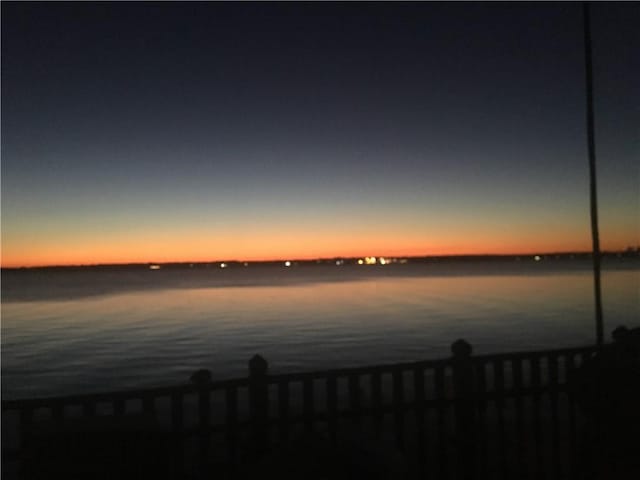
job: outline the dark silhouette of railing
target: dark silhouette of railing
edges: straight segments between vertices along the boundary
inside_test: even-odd
[[[3,438],[3,464],[16,461],[24,478],[49,478],[57,469],[69,469],[83,458],[64,459],[74,451],[68,445],[53,453],[49,451],[80,435],[88,444],[103,435],[110,435],[112,445],[118,444],[118,455],[101,452],[103,462],[134,462],[121,452],[137,442],[152,446],[140,454],[148,460],[138,460],[137,469],[158,468],[154,476],[161,478],[197,478],[215,473],[220,477],[249,477],[275,467],[287,471],[279,452],[294,452],[299,461],[323,449],[335,463],[332,468],[367,469],[373,464],[380,477],[479,478],[584,478],[584,454],[592,451],[594,431],[589,415],[575,405],[584,400],[586,376],[575,375],[597,361],[596,346],[474,356],[468,343],[461,339],[452,344],[452,358],[302,373],[269,375],[267,360],[257,355],[250,360],[247,378],[212,382],[206,371],[193,375],[191,384],[173,387],[50,398],[2,401],[3,425],[16,436]],[[354,444],[363,459],[345,467],[344,456],[354,455]],[[120,465],[119,478],[134,478],[135,474]],[[91,456],[89,470],[101,463]],[[288,454],[286,462],[297,461]],[[606,348],[618,348],[616,341]],[[637,347],[633,358],[637,365]]]

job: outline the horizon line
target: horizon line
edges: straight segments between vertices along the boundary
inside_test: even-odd
[[[324,257],[263,259],[259,260],[233,259],[170,261],[147,261],[75,264],[53,264],[8,266],[0,265],[0,270],[19,269],[60,268],[81,268],[119,266],[154,265],[183,265],[226,264],[243,263],[252,264],[298,262],[330,261],[341,260],[357,260],[371,257],[389,259],[407,259],[450,258],[512,257],[574,255],[593,255],[592,250],[569,250],[567,251],[538,251],[515,253],[472,253],[450,254],[401,255],[397,256],[391,255],[338,256]],[[617,250],[602,250],[600,255],[615,253],[640,253],[640,246]]]

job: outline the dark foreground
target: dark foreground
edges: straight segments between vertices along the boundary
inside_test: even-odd
[[[269,375],[267,362],[259,355],[251,359],[248,378],[214,382],[206,370],[195,372],[188,386],[57,398],[2,401],[3,478],[138,478],[173,479],[227,478],[392,479],[398,478],[461,479],[525,478],[640,479],[640,459],[636,457],[640,428],[640,331],[621,328],[614,330],[614,341],[600,350],[593,347],[480,356],[473,356],[470,344],[460,340],[451,345],[453,356],[447,359],[286,375]]]

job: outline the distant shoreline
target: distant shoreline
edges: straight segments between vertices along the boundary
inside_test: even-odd
[[[130,268],[148,268],[152,267],[171,268],[208,268],[212,267],[233,268],[253,266],[292,266],[336,265],[358,265],[364,263],[365,259],[375,259],[372,265],[380,265],[380,260],[387,264],[403,263],[419,264],[435,262],[512,261],[532,261],[583,260],[592,258],[592,252],[548,252],[546,253],[496,254],[430,255],[426,256],[372,257],[340,257],[309,259],[286,259],[249,261],[221,259],[209,261],[181,262],[152,262],[58,265],[12,267],[0,267],[1,271],[44,270],[111,269]],[[617,251],[606,251],[601,253],[603,259],[610,258],[640,258],[640,247]]]

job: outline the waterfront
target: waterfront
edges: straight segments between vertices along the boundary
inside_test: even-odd
[[[256,352],[268,358],[273,373],[407,361],[448,356],[451,341],[463,337],[473,344],[477,354],[585,345],[594,341],[592,281],[588,260],[571,262],[483,263],[448,265],[394,265],[387,267],[328,266],[285,268],[146,271],[138,268],[113,271],[3,272],[2,337],[2,394],[5,399],[67,394],[182,383],[198,368],[210,368],[217,379],[246,375],[247,361]],[[640,270],[635,259],[606,262],[603,274],[605,333],[622,324],[637,326],[640,308]]]

